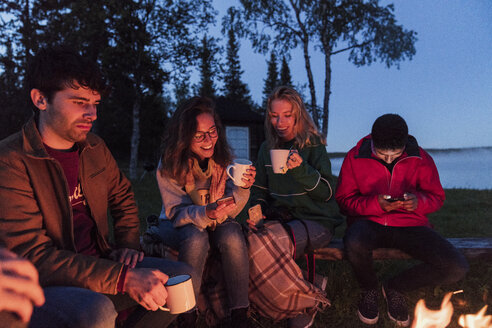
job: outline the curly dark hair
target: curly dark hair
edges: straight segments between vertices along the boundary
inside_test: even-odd
[[[51,102],[55,93],[68,87],[76,89],[80,87],[90,89],[104,95],[108,93],[109,88],[97,64],[78,54],[62,46],[41,49],[31,60],[28,66],[26,77],[26,85],[29,91],[33,89],[38,89],[46,97],[48,102]]]
[[[404,119],[400,116],[396,114],[385,114],[376,119],[372,127],[371,137],[372,137],[374,147],[379,149],[390,150],[399,149],[404,148],[408,140],[408,127]]]
[[[185,176],[188,171],[188,160],[194,156],[191,150],[191,144],[197,128],[197,118],[200,114],[207,113],[213,116],[218,134],[218,138],[212,158],[218,164],[225,168],[232,160],[231,149],[227,142],[225,132],[218,115],[215,109],[215,105],[212,100],[206,97],[199,97],[195,96],[183,103],[173,114],[166,126],[165,132],[162,143],[163,147],[160,173],[165,176],[173,178],[180,184],[184,184]]]

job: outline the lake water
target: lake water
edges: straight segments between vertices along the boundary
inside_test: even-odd
[[[445,189],[454,188],[477,189],[492,189],[492,148],[470,148],[470,149],[429,152],[436,164],[440,177],[441,183]],[[344,158],[332,158],[331,161],[333,174],[338,175]]]

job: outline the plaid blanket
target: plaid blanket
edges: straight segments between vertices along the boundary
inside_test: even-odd
[[[325,296],[325,293],[315,286],[304,279],[302,271],[293,259],[294,246],[289,236],[282,225],[277,222],[268,222],[257,233],[248,233],[250,268],[250,280],[249,297],[252,308],[262,315],[277,320],[294,317],[300,314],[312,311],[316,309],[323,309],[331,303]]]
[[[289,236],[282,225],[276,221],[266,223],[259,231],[254,233],[250,231],[246,233],[249,246],[250,281],[249,288],[249,298],[252,309],[261,315],[276,320],[291,318],[303,313],[311,313],[330,305],[330,301],[325,297],[325,293],[305,279],[301,270],[293,258],[294,246]],[[210,253],[203,276],[201,291],[197,301],[198,310],[203,314],[208,325],[212,326],[229,316],[227,296],[219,257],[215,253]],[[159,230],[154,227],[150,227],[141,239],[142,248],[147,255],[176,259],[176,251],[166,246],[156,233]]]

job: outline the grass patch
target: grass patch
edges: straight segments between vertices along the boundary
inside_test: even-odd
[[[488,237],[492,236],[492,225],[491,221],[492,205],[492,190],[446,189],[446,199],[443,207],[438,211],[429,215],[429,219],[438,232],[447,237]]]

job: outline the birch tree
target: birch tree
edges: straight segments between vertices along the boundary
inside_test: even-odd
[[[242,7],[240,11],[243,19],[237,28],[250,38],[256,50],[263,53],[268,47],[270,42],[275,47],[291,50],[298,47],[302,49],[311,97],[310,105],[314,120],[326,135],[328,131],[329,103],[331,92],[331,60],[333,55],[347,52],[349,61],[358,66],[368,65],[378,61],[384,63],[388,68],[394,65],[398,67],[401,61],[412,58],[415,53],[416,32],[406,29],[397,23],[394,13],[394,5],[381,6],[377,0],[240,0]],[[311,46],[321,51],[325,58],[323,106],[319,114],[316,96],[316,90],[311,65]]]

